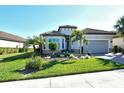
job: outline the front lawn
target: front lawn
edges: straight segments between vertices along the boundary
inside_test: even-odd
[[[116,69],[124,68],[124,65],[118,64],[114,62],[107,60],[100,59],[96,58],[85,59],[73,60],[59,61],[61,60],[53,61],[54,62],[47,61],[43,59],[44,62],[42,63],[45,63],[45,69],[44,69],[32,74],[26,74],[26,75],[18,71],[25,68],[26,60],[29,60],[30,56],[31,56],[30,53],[26,54],[22,53],[20,54],[13,54],[4,56],[0,56],[0,79],[1,83],[3,81],[20,80],[22,79],[39,78],[55,76],[58,76],[71,74],[82,73],[93,72],[100,71],[104,71]]]

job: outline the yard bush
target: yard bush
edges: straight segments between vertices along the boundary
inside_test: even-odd
[[[43,67],[41,63],[42,62],[41,58],[36,57],[31,59],[30,59],[26,62],[25,69],[34,70],[38,70],[43,69]]]
[[[118,46],[116,44],[113,48],[113,53],[118,53]]]
[[[0,55],[7,54],[15,53],[24,52],[30,52],[34,49],[30,48],[9,48],[5,47],[7,48],[1,47],[0,50]]]
[[[17,48],[0,48],[0,55],[4,54],[17,53],[19,52],[19,49]]]
[[[55,54],[55,57],[61,57],[61,55],[59,54]]]
[[[69,57],[71,55],[69,53],[65,53],[64,56],[65,57]]]
[[[31,48],[19,48],[19,52],[32,52],[34,50]]]
[[[49,44],[49,48],[53,53],[51,54],[55,54],[54,53],[57,49],[58,45],[57,47],[57,43],[51,42]]]
[[[113,48],[113,53],[117,53],[122,52],[123,54],[124,49],[123,49],[119,46],[115,45]]]

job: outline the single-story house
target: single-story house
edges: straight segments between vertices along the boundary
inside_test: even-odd
[[[118,46],[124,48],[124,42],[123,37],[114,37],[113,40],[113,46]]]
[[[112,39],[116,34],[116,32],[110,31],[99,30],[97,29],[85,28],[87,29],[84,29],[86,34],[86,38],[89,40],[89,44],[87,45],[82,45],[82,52],[85,53],[89,52],[94,53],[107,53],[111,51],[112,49]],[[70,35],[72,34],[73,30],[77,29],[77,26],[65,25],[61,26],[60,25],[57,31],[56,30],[45,32],[47,33],[43,33],[40,35],[43,35],[47,42],[52,42],[56,42],[58,44],[58,48],[57,51],[60,52],[64,50],[75,53],[79,53],[80,46],[79,41],[73,42],[71,40]],[[50,52],[49,45],[48,43],[43,47],[43,53],[47,53],[46,54]]]
[[[23,43],[24,43],[26,39],[22,37],[5,32],[1,31],[0,32],[0,47],[4,47],[5,49],[5,47],[10,48],[22,48],[23,47]]]

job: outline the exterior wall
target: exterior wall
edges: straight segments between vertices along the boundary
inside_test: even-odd
[[[60,31],[60,33],[67,35],[71,35],[72,34],[72,30],[75,30],[71,28],[62,28],[58,31]]]
[[[65,37],[61,36],[46,36],[44,37],[47,43],[45,45],[45,49],[43,50],[49,50],[49,39],[52,38],[58,38],[60,42],[60,49],[58,50],[63,50],[66,49]],[[62,47],[62,41],[64,38],[64,49]]]
[[[112,42],[111,42],[114,35],[86,35],[87,39],[90,40],[108,40],[108,45],[109,43],[108,47],[108,49],[109,51],[112,47]],[[72,43],[72,47],[70,48],[75,49],[79,49],[80,47],[79,41],[74,42]],[[90,43],[90,42],[89,41],[89,43]],[[82,44],[82,46],[83,46],[83,45]]]
[[[90,40],[108,40],[108,52],[111,51],[112,47],[112,37],[113,39],[114,35],[86,35],[87,39]],[[71,51],[74,53],[79,53],[80,44],[79,41],[77,41],[72,43],[71,44]],[[65,50],[63,49],[62,48],[62,39],[64,39],[64,41],[65,41],[65,37],[59,36],[45,36],[46,41],[49,42],[49,39],[52,38],[58,38],[60,41],[60,49],[56,51],[60,52],[61,50]],[[50,52],[49,48],[48,43],[44,46],[46,47],[44,50],[45,53],[50,53]],[[64,43],[64,47],[66,50],[66,42],[65,42]],[[89,41],[89,43],[90,43],[90,42]],[[83,46],[83,45],[82,44],[82,46]]]
[[[121,37],[117,38],[113,38],[113,41],[112,46],[119,45],[117,46],[123,47],[124,46],[123,39],[124,38]]]
[[[48,50],[43,50],[43,54],[52,54],[52,51]],[[61,53],[61,50],[58,50],[53,53]]]
[[[14,48],[19,47],[17,48],[22,48],[23,47],[23,43],[16,42],[10,41],[0,40],[0,47],[5,47]]]
[[[77,54],[81,53],[80,52],[80,50],[78,49],[71,49],[71,52]]]

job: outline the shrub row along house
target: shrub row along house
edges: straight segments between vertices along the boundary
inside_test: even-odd
[[[82,31],[85,31],[86,38],[88,39],[89,43],[88,45],[82,45],[82,53],[88,53],[86,52],[97,53],[106,53],[111,52],[112,48],[112,39],[116,34],[116,32],[112,31],[106,31],[95,29],[87,28]],[[77,29],[77,26],[67,25],[62,25],[64,26],[59,26],[58,30],[56,32],[55,30],[43,33],[40,35],[43,35],[47,43],[48,42],[53,42],[57,43],[58,46],[57,51],[58,52],[66,51],[74,53],[79,53],[80,46],[79,41],[72,42],[71,37],[72,32]],[[43,53],[46,54],[50,53],[49,45],[50,44],[46,43],[43,48]]]

